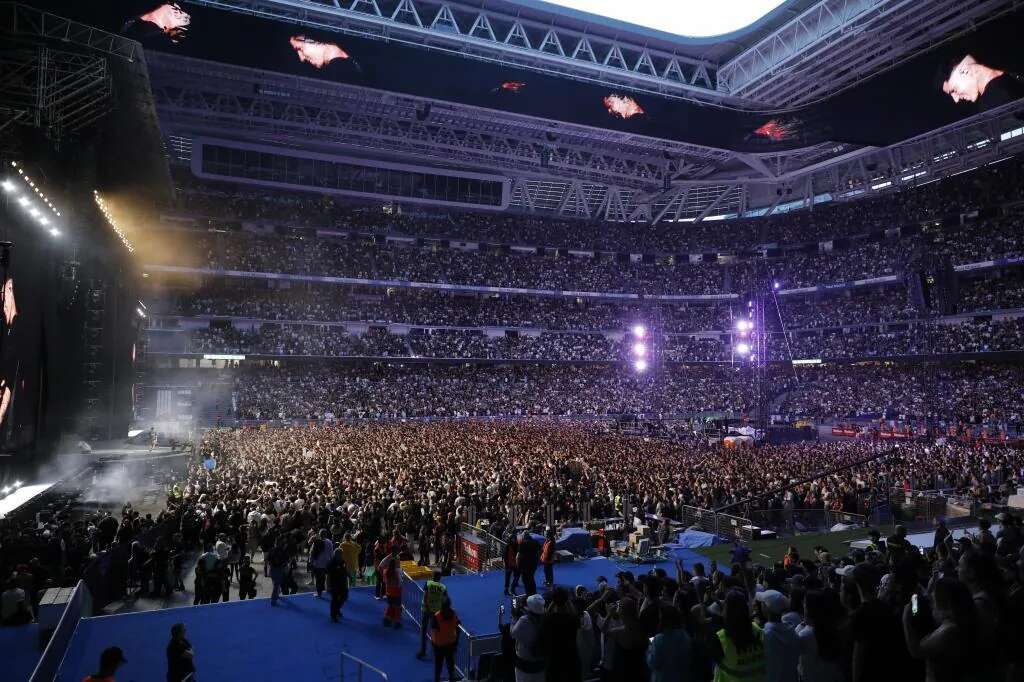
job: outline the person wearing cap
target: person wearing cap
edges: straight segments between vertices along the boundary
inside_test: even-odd
[[[195,674],[194,655],[191,643],[185,638],[186,631],[184,623],[176,623],[171,628],[171,638],[166,651],[168,668],[167,673],[167,682],[182,682]]]
[[[125,659],[121,648],[115,646],[104,649],[100,656],[99,667],[97,672],[87,676],[83,680],[83,682],[115,682],[115,675],[121,664],[126,663],[128,659]]]
[[[766,682],[797,682],[798,678],[797,672],[800,652],[798,640],[793,629],[782,621],[782,617],[789,607],[789,599],[778,590],[769,589],[755,594],[755,604],[759,610],[763,624],[766,671]]]
[[[513,620],[510,633],[515,645],[515,682],[545,682],[546,657],[542,647],[542,623],[545,610],[544,598],[539,595],[534,594],[527,597],[524,610],[513,608]]]

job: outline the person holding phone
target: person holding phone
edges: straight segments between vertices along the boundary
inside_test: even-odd
[[[977,630],[974,604],[969,589],[962,583],[952,578],[945,577],[934,581],[931,599],[914,594],[910,603],[904,608],[902,622],[905,641],[911,656],[926,663],[926,682],[958,682],[967,680],[972,667],[970,655],[973,650]]]

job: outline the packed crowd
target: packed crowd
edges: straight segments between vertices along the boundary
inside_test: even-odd
[[[239,419],[386,419],[420,417],[462,417],[500,415],[563,415],[567,416],[688,414],[715,411],[743,414],[750,406],[750,371],[738,368],[686,367],[667,369],[656,376],[625,371],[619,366],[419,366],[325,367],[321,365],[290,365],[272,369],[239,371],[235,376],[234,401]]]
[[[884,365],[802,367],[799,371],[799,384],[782,395],[778,410],[779,414],[806,416],[822,419],[881,414],[902,419],[923,418],[933,422],[995,422],[1019,425],[1024,417],[1024,404],[1020,390],[1024,377],[1019,366],[990,364],[934,365],[923,364],[903,367]]]
[[[406,333],[375,326],[360,334],[337,325],[288,323],[265,323],[248,330],[218,324],[188,332],[178,350],[199,353],[225,353],[343,357],[376,357],[498,360],[601,361],[629,360],[633,340],[627,333],[533,332],[514,331],[491,333],[483,329],[415,328]],[[1017,318],[997,321],[961,321],[956,324],[916,322],[898,327],[864,324],[849,327],[770,333],[767,352],[772,360],[787,361],[791,359],[865,359],[925,355],[932,356],[1024,351],[1024,320]],[[691,335],[670,333],[663,336],[664,359],[671,362],[714,362],[747,361],[745,355],[736,351],[744,339],[734,334]],[[175,347],[166,343],[161,348],[175,351]]]
[[[633,252],[702,253],[712,249],[736,249],[762,244],[788,244],[824,240],[891,229],[909,223],[968,212],[977,208],[999,205],[1020,197],[1024,164],[1018,158],[900,192],[843,203],[818,204],[813,210],[792,211],[775,216],[693,224],[663,223],[654,226],[608,223],[602,225],[522,216],[463,214],[447,217],[388,213],[337,203],[330,197],[292,192],[276,192],[225,183],[200,182],[183,172],[175,178],[180,189],[177,210],[195,215],[237,220],[257,220],[370,233],[387,233],[510,244],[523,244]]]
[[[508,367],[468,366],[426,366],[322,367],[311,365],[288,365],[273,369],[238,371],[228,376],[233,380],[237,417],[247,419],[377,419],[511,415],[561,415],[577,417],[617,415],[692,415],[710,411],[745,415],[753,407],[752,370],[729,366],[669,366],[656,375],[637,374],[617,366],[582,366],[524,365]],[[946,365],[832,365],[771,369],[768,375],[773,399],[773,414],[823,419],[878,415],[907,419],[926,419],[934,423],[986,423],[1021,424],[1024,410],[1019,388],[1024,380],[1019,366],[981,363]]]

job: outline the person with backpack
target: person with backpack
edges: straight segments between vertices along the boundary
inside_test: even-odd
[[[526,598],[525,609],[515,604],[512,612],[513,618],[511,636],[515,643],[515,682],[545,682],[546,659],[542,631],[545,608],[543,596],[533,594]]]
[[[440,682],[442,664],[447,668],[449,681],[456,680],[455,672],[454,657],[458,642],[460,620],[452,608],[450,599],[446,594],[442,599],[440,608],[430,616],[429,628],[434,657],[434,682]]]

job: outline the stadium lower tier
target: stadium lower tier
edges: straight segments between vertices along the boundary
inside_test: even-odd
[[[207,420],[382,419],[491,416],[554,415],[580,418],[644,415],[650,418],[722,413],[738,416],[751,414],[756,404],[754,370],[740,366],[673,366],[642,374],[619,365],[439,365],[353,364],[281,361],[277,367],[163,371],[151,379],[140,402],[155,406],[157,421],[171,419],[172,409],[157,406],[171,404],[184,386],[192,400],[189,415]],[[809,417],[817,420],[879,417],[947,423],[1018,425],[1024,412],[1024,369],[1020,365],[967,362],[962,363],[825,365],[769,368],[765,378],[769,413],[790,419]]]

